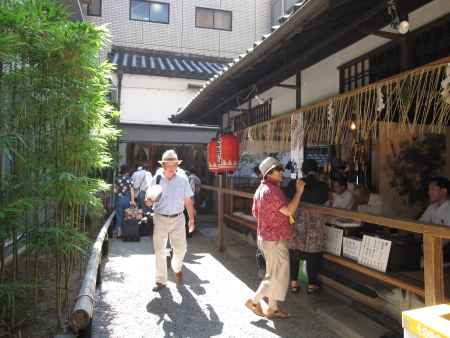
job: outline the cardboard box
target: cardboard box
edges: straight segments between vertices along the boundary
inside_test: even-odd
[[[353,237],[344,237],[343,240],[343,256],[347,258],[351,259],[355,261],[358,261],[360,254],[362,240],[361,238]]]
[[[363,265],[382,272],[386,272],[392,242],[390,241],[375,237],[366,235],[364,235],[362,240],[360,253],[358,261],[359,264]]]
[[[342,246],[343,234],[343,229],[341,229],[334,227],[330,226],[326,226],[327,232],[327,239],[325,251],[334,255],[339,256],[341,255]]]

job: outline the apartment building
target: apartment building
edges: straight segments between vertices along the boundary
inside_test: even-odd
[[[189,127],[170,124],[169,117],[175,114],[186,105],[207,80],[221,73],[232,60],[253,46],[253,42],[263,34],[269,32],[271,24],[271,0],[178,0],[174,1],[160,0],[156,1],[144,0],[83,0],[83,9],[87,19],[97,25],[106,25],[111,33],[111,40],[99,56],[103,60],[107,58],[116,65],[116,71],[112,78],[121,112],[121,126],[123,131],[120,146],[123,160],[133,165],[149,161],[155,151],[149,144],[206,144],[217,131],[215,128],[195,126]],[[159,150],[155,150],[158,157]]]

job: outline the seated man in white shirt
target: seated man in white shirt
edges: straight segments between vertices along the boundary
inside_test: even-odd
[[[381,215],[383,211],[383,204],[380,195],[372,193],[367,187],[360,185],[355,187],[354,192],[355,205],[354,206],[357,211],[379,215]]]
[[[450,204],[448,192],[449,192],[450,186],[448,179],[444,177],[435,177],[429,180],[428,193],[431,203],[420,218],[419,221],[421,222],[441,225],[450,226]],[[444,262],[450,262],[450,241],[446,240],[443,240]]]
[[[427,223],[450,226],[450,203],[448,194],[449,188],[449,182],[447,178],[443,177],[436,177],[429,180],[428,193],[431,203],[420,218],[419,221]]]
[[[332,188],[334,193],[332,195],[332,199],[330,202],[330,207],[337,208],[350,210],[353,208],[354,202],[353,194],[347,189],[347,179],[343,177],[333,179],[332,184]]]

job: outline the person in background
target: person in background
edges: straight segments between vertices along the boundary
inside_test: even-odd
[[[372,193],[368,187],[361,185],[355,187],[353,195],[355,203],[354,202],[354,207],[356,211],[380,215],[381,215],[383,211],[383,204],[381,198],[379,194]]]
[[[141,204],[138,206],[141,208],[145,208],[145,203],[144,203],[146,191],[150,186],[151,182],[153,178],[152,174],[149,170],[149,169],[148,165],[144,165],[143,167],[145,174],[144,179],[141,184],[139,188],[139,192],[141,196]]]
[[[449,182],[447,178],[443,177],[435,177],[430,179],[428,187],[428,193],[430,200],[430,204],[423,214],[420,218],[419,221],[426,223],[436,224],[441,225],[450,226],[450,204],[448,192],[449,192]]]
[[[420,222],[441,225],[446,226],[450,226],[450,206],[449,195],[450,183],[448,179],[444,177],[439,176],[430,179],[428,187],[428,195],[430,199],[430,204],[419,219]],[[443,243],[444,247],[444,260],[449,263],[450,259],[450,241],[444,239]]]
[[[194,214],[196,217],[197,213],[196,208],[200,205],[200,199],[201,181],[199,177],[197,175],[196,170],[195,168],[191,168],[189,172],[189,176],[188,177],[191,188],[194,193],[193,200],[194,210]]]
[[[129,174],[129,166],[125,164],[120,167],[119,175],[116,180],[116,184],[114,189],[116,196],[116,209],[115,236],[119,237],[121,236],[124,217],[124,210],[130,207],[136,207],[134,190],[133,185],[133,181]]]
[[[322,253],[325,247],[326,240],[325,223],[326,219],[315,211],[303,208],[297,214],[293,239],[289,242],[290,268],[291,292],[298,293],[300,288],[298,280],[298,275],[300,258],[304,257],[306,261],[306,270],[308,277],[308,283],[307,292],[312,293],[317,292],[320,288],[318,277],[322,262]],[[318,171],[318,165],[316,161],[312,159],[306,159],[303,163],[301,168],[305,183],[305,188],[300,202],[322,205],[328,200],[328,185],[324,182],[319,180]]]
[[[269,318],[288,318],[289,314],[278,307],[278,302],[285,299],[289,284],[289,262],[288,241],[292,235],[292,226],[289,222],[289,218],[295,213],[303,193],[305,182],[297,180],[297,190],[292,200],[289,203],[279,186],[283,179],[283,165],[273,157],[266,157],[259,166],[260,171],[263,178],[254,195],[252,213],[257,220],[258,246],[263,253],[266,263],[266,274],[253,297],[244,304],[257,315]],[[263,312],[261,304],[263,297],[267,297],[269,305],[267,311]]]
[[[351,210],[354,205],[354,199],[352,194],[347,188],[347,179],[342,176],[336,178],[332,180],[332,186],[333,192],[331,201],[329,201],[331,207],[335,208]]]
[[[146,189],[147,189],[152,178],[151,174],[148,170],[148,166],[144,165],[145,166],[140,166],[138,167],[136,172],[132,175],[133,183],[135,191],[137,198],[137,204],[139,208],[143,208],[144,206],[144,201]]]

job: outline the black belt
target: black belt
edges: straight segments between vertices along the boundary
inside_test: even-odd
[[[179,216],[183,214],[182,213],[181,211],[180,213],[168,215],[157,213],[157,215],[170,218],[174,218]]]

